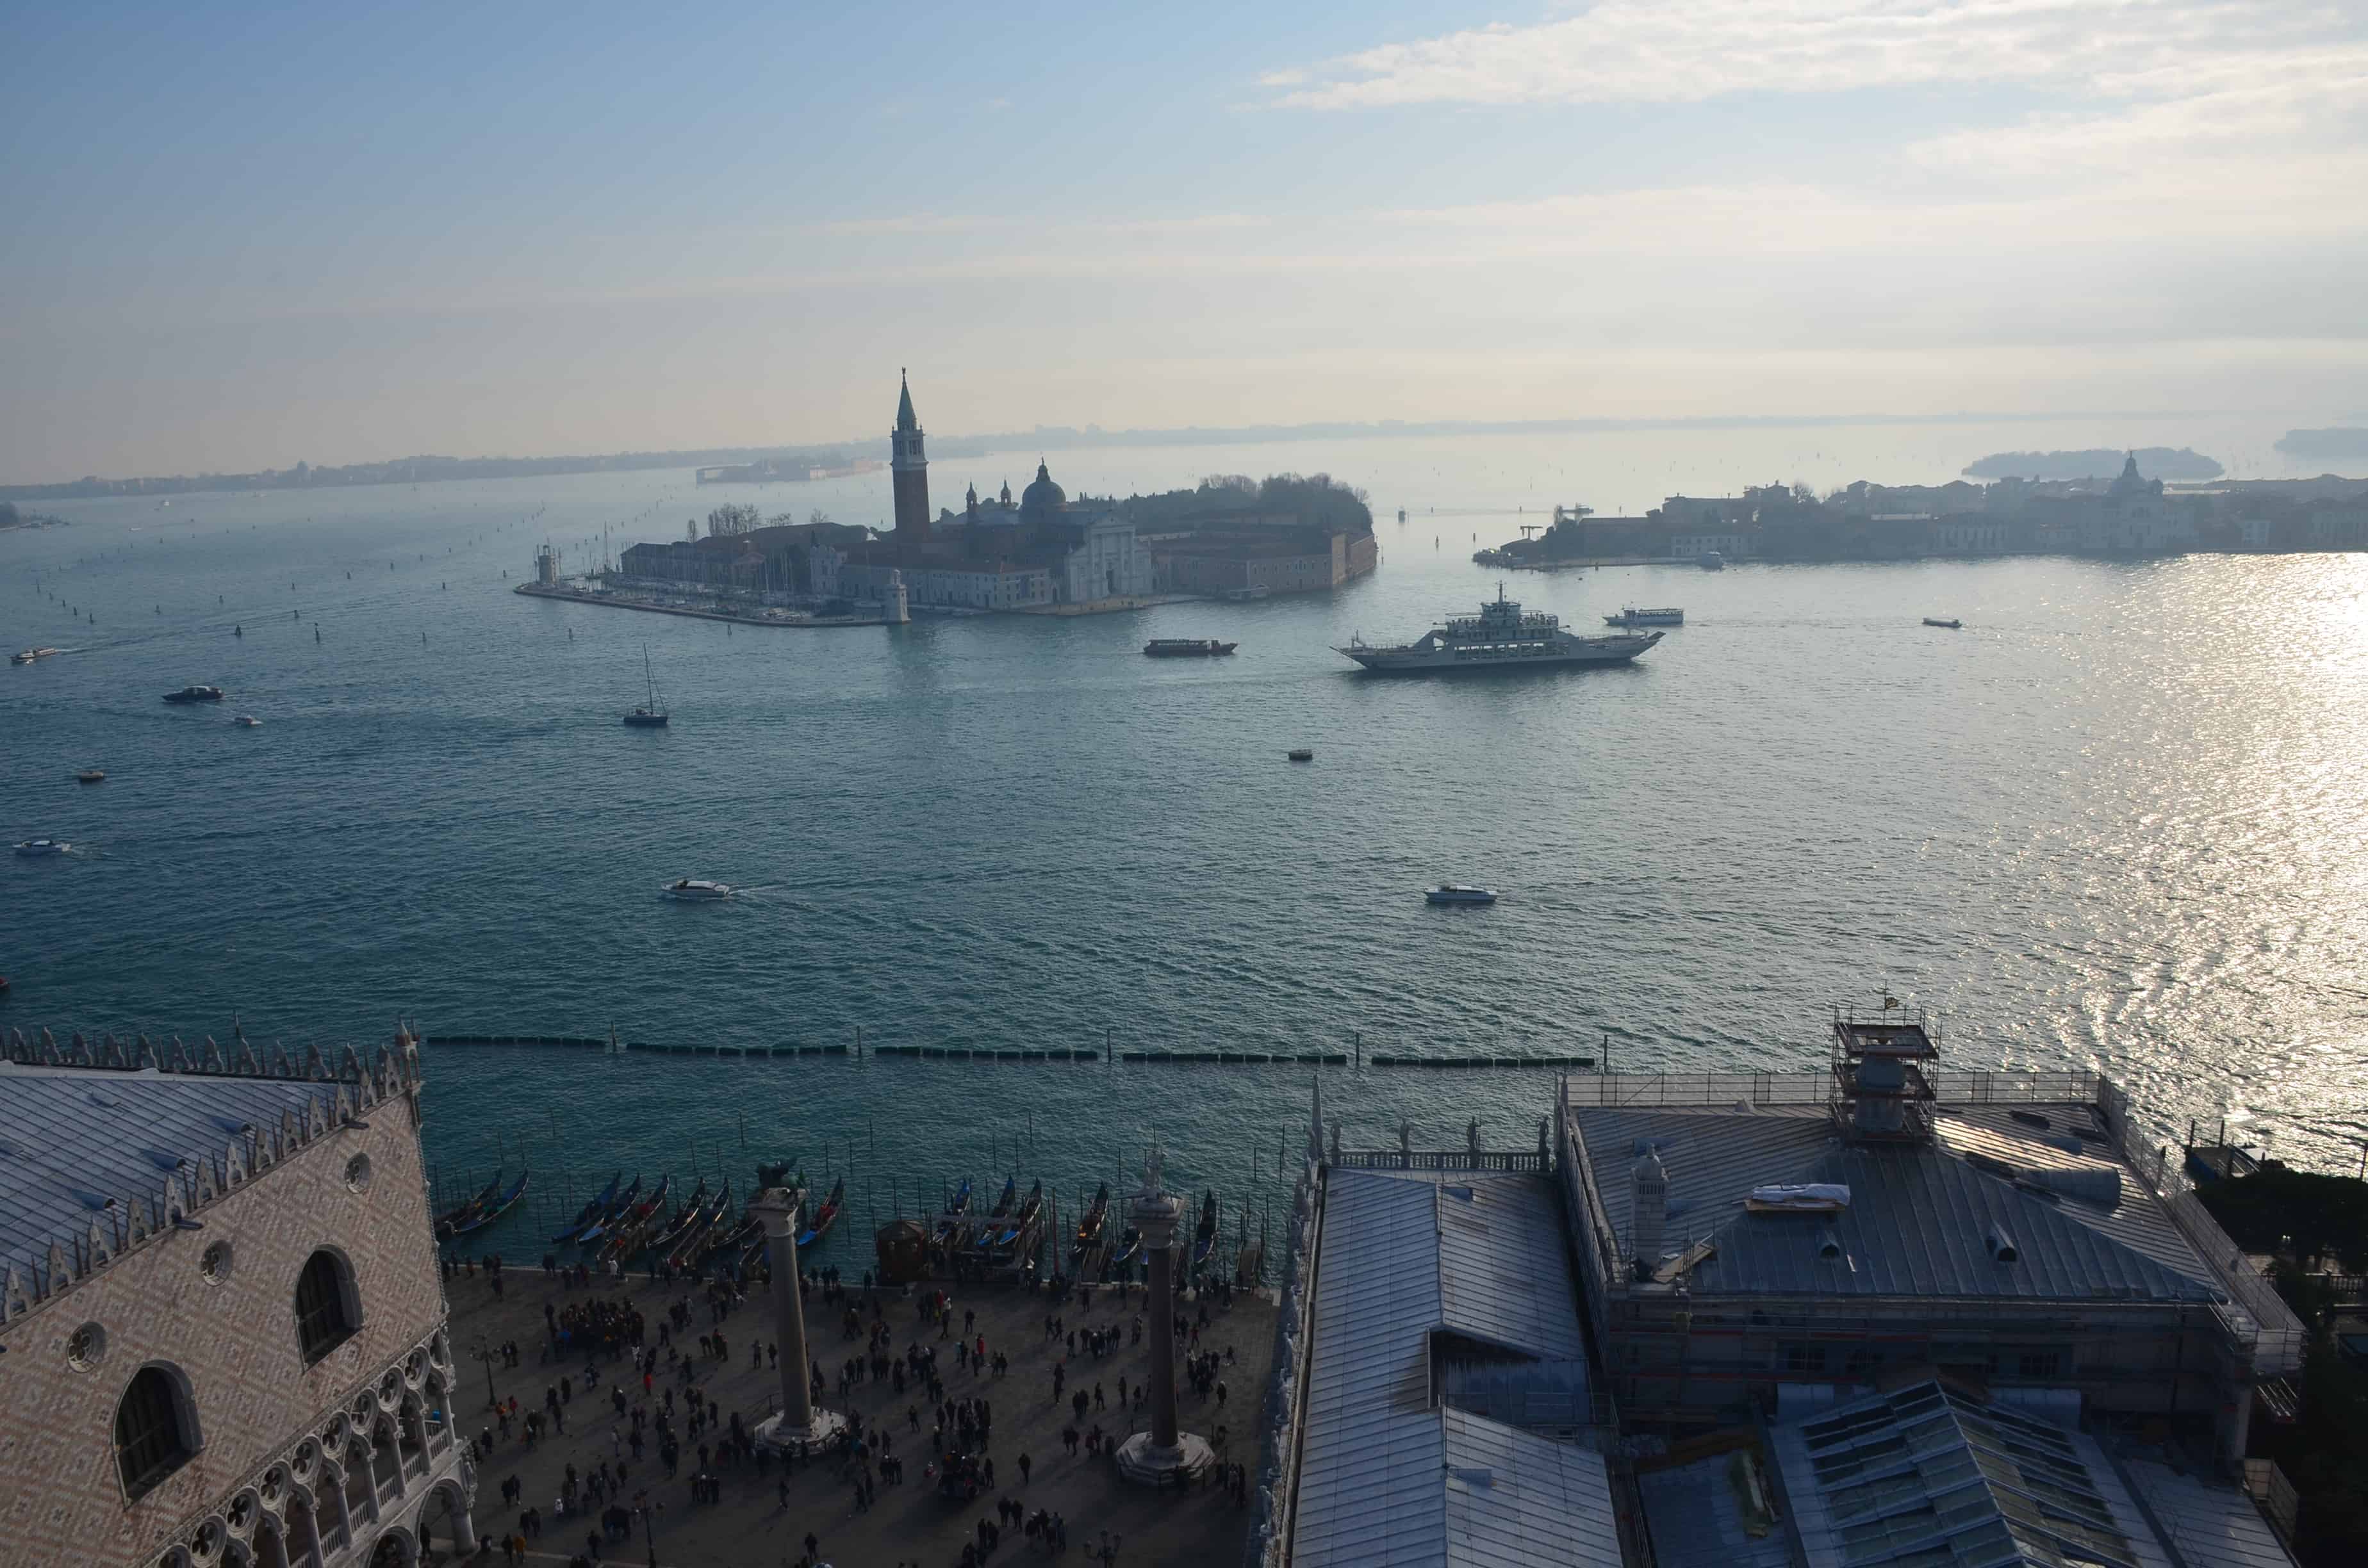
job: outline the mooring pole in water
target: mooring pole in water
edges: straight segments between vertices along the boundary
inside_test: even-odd
[[[1355,1065],[1358,1070],[1361,1071],[1361,1035],[1360,1030],[1351,1035],[1354,1044]]]

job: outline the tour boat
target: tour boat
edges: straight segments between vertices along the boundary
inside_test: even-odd
[[[61,856],[69,852],[73,846],[69,842],[40,838],[17,844],[14,847],[17,855],[28,858]]]
[[[1922,624],[1927,627],[1953,630],[1962,629],[1962,620],[1957,619],[1943,619],[1928,617],[1923,619]]]
[[[1312,748],[1292,748],[1287,752],[1287,759],[1293,762],[1308,762],[1313,760],[1315,754]]]
[[[1606,625],[1630,628],[1646,625],[1677,626],[1683,624],[1684,611],[1678,608],[1624,608],[1618,615],[1604,617]]]
[[[165,702],[174,704],[186,704],[222,701],[225,695],[220,687],[205,685],[190,685],[162,697]]]
[[[728,884],[700,879],[683,879],[662,889],[663,896],[673,900],[688,902],[705,902],[719,901],[730,898],[735,890]]]
[[[76,771],[75,777],[78,782],[85,784],[95,784],[104,781],[106,775],[103,770],[93,768]]]
[[[1452,905],[1476,905],[1494,904],[1498,895],[1495,891],[1485,887],[1459,884],[1443,884],[1425,892],[1426,901],[1433,904]]]

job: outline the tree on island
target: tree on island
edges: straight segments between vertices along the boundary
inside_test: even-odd
[[[750,533],[761,524],[759,510],[754,505],[732,504],[716,508],[708,515],[709,538],[733,537]]]

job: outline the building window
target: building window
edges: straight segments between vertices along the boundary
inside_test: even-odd
[[[104,1358],[108,1337],[102,1326],[95,1322],[88,1322],[76,1328],[67,1336],[66,1348],[68,1365],[74,1370],[86,1372],[95,1369]]]
[[[335,1254],[325,1249],[314,1252],[305,1265],[298,1281],[295,1303],[300,1345],[306,1365],[315,1364],[356,1332],[358,1315],[352,1309],[347,1269]]]
[[[193,1436],[184,1424],[181,1394],[172,1374],[153,1365],[138,1371],[118,1405],[114,1429],[120,1472],[127,1495],[135,1501],[188,1461],[194,1452]]]
[[[1793,1345],[1785,1347],[1783,1353],[1783,1370],[1794,1373],[1824,1373],[1827,1366],[1826,1347],[1816,1345]]]
[[[201,1254],[199,1264],[201,1278],[210,1284],[221,1285],[230,1277],[233,1264],[233,1253],[231,1244],[226,1241],[217,1241],[209,1244]]]
[[[370,1161],[366,1153],[355,1153],[347,1163],[345,1172],[344,1180],[348,1188],[358,1194],[366,1192],[370,1185],[372,1171]]]
[[[2059,1349],[2026,1350],[2019,1356],[2018,1366],[2020,1377],[2026,1379],[2054,1378],[2061,1375],[2063,1369],[2063,1355]]]

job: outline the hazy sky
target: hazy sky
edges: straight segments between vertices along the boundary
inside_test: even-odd
[[[1611,0],[1591,5],[1005,6],[299,5],[34,6],[19,0],[0,38],[0,481],[337,462],[421,452],[534,453],[822,439],[885,430],[903,364],[932,430],[1762,412],[2287,408],[2307,424],[2368,403],[2368,4],[2253,0]]]

